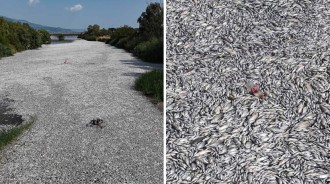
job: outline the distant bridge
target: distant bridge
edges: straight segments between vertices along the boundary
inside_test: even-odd
[[[50,33],[50,35],[58,38],[58,40],[61,40],[61,36],[64,41],[65,37],[72,36],[78,36],[78,35],[82,33],[80,32],[67,32],[61,33],[58,32],[54,33]]]
[[[51,36],[57,36],[61,35],[66,36],[77,36],[83,32],[69,32],[61,33],[55,32],[57,33],[50,33]]]

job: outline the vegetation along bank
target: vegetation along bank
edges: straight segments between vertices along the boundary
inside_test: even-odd
[[[30,49],[35,49],[39,47],[43,44],[48,44],[51,42],[50,35],[46,30],[36,30],[31,27],[26,23],[10,22],[5,20],[4,18],[0,17],[0,57],[10,56],[18,52]]]

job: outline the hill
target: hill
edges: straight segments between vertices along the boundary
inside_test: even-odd
[[[44,29],[51,33],[60,33],[77,32],[82,32],[86,30],[82,29],[69,29],[58,27],[52,27],[38,24],[29,22],[29,21],[18,19],[9,18],[4,16],[0,16],[1,17],[2,17],[6,20],[12,22],[16,22],[25,23],[29,24],[32,28],[37,29]]]

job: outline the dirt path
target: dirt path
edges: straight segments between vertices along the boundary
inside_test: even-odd
[[[0,60],[0,93],[15,101],[12,105],[17,113],[26,118],[30,115],[36,115],[38,119],[31,129],[10,149],[5,150],[0,166],[0,183],[141,183],[161,183],[163,179],[163,152],[162,113],[143,96],[138,92],[133,90],[134,79],[140,74],[152,68],[162,66],[149,64],[138,61],[128,53],[101,43],[78,40],[71,43],[44,46],[40,49],[27,51]],[[89,121],[98,116],[104,120],[104,128],[90,127],[85,126]],[[64,63],[67,58],[67,64]]]

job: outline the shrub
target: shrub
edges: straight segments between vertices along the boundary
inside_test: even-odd
[[[22,28],[18,30],[18,35],[20,42],[22,46],[21,50],[20,48],[19,51],[25,50],[30,48],[31,42],[31,34],[26,27],[24,29],[22,26]]]
[[[96,38],[98,38],[94,35],[86,35],[84,39],[88,41],[96,41]]]
[[[12,53],[11,49],[0,43],[0,58],[3,57],[7,56],[11,56],[12,54]]]
[[[29,48],[30,49],[35,49],[41,46],[42,44],[41,33],[40,33],[37,31],[31,28],[30,27],[31,31],[30,29],[31,33],[31,44]]]
[[[110,44],[111,40],[112,42],[111,37],[109,40],[105,41],[106,44]]]
[[[0,17],[0,57],[6,56],[10,56],[18,51],[22,51],[28,49],[34,49],[39,47],[49,39],[50,41],[50,37],[47,31],[41,31],[43,30],[38,31],[29,26],[27,23],[8,22],[3,18]]]
[[[128,41],[125,45],[125,49],[130,52],[133,52],[135,47],[140,43],[142,42],[140,37],[134,37],[128,40]]]
[[[14,45],[10,44],[9,43],[8,47],[10,50],[11,51],[11,55],[15,54],[17,51],[16,47]]]
[[[109,43],[109,44],[113,46],[116,45],[119,40],[118,38],[112,38]]]
[[[51,42],[50,34],[45,30],[39,30],[39,32],[41,35],[41,39],[43,44],[50,44]]]
[[[119,41],[114,45],[119,48],[124,48],[125,50],[125,46],[129,39],[130,38],[127,37],[123,38],[119,39]]]
[[[159,39],[155,38],[153,38],[148,41],[144,42],[141,43],[136,46],[133,52],[134,54],[135,55],[141,58],[146,61],[156,63],[162,63],[163,61],[163,41]]]
[[[163,71],[161,70],[155,70],[148,72],[141,75],[135,82],[135,89],[143,92],[146,96],[150,96],[154,98],[157,102],[162,101],[163,101]]]

